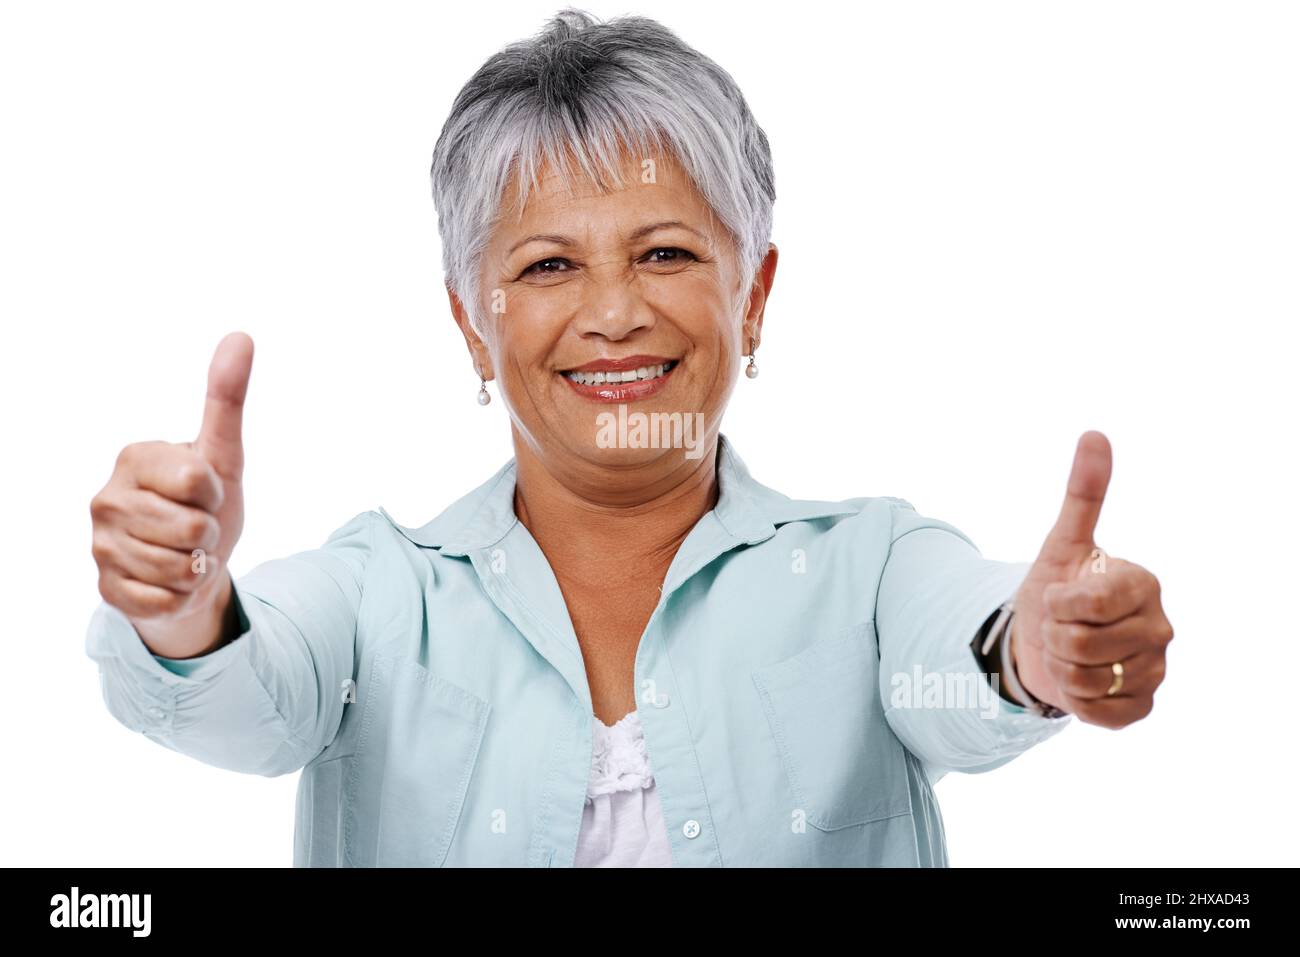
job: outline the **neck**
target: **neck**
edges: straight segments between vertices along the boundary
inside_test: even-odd
[[[516,514],[540,546],[559,579],[593,584],[654,575],[660,582],[682,542],[699,521],[717,502],[718,493],[716,469],[718,438],[711,436],[704,455],[694,460],[674,455],[675,461],[651,463],[634,469],[604,469],[585,464],[570,470],[547,465],[516,437],[516,483],[514,506]]]

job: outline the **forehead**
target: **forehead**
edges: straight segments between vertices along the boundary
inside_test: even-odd
[[[519,199],[521,173],[517,164],[504,190],[501,214],[495,232],[498,238],[535,227],[542,222],[562,223],[573,229],[585,228],[599,230],[604,225],[618,225],[611,219],[655,214],[664,219],[680,219],[709,234],[715,228],[712,210],[679,163],[670,153],[659,152],[641,155],[622,148],[614,156],[619,179],[612,179],[604,169],[599,170],[600,183],[587,174],[570,153],[567,170],[545,158],[537,161],[537,184],[527,183],[522,205]]]

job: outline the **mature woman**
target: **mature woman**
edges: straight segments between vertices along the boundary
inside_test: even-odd
[[[943,827],[932,786],[946,771],[990,771],[1079,720],[1117,729],[1149,714],[1172,634],[1151,573],[1100,552],[1091,537],[1110,473],[1110,446],[1097,432],[1081,438],[1061,513],[1032,565],[985,561],[964,534],[894,498],[797,501],[757,483],[719,427],[744,358],[751,378],[778,255],[769,238],[775,188],[767,141],[729,75],[651,19],[602,22],[566,9],[537,37],[495,54],[461,90],[435,148],[432,170],[450,302],[487,403],[490,380],[509,409],[515,455],[495,475],[420,528],[400,526],[383,510],[355,515],[316,550],[264,563],[234,583],[226,568],[242,527],[241,412],[253,356],[247,336],[227,336],[212,361],[203,423],[196,442],[130,445],[91,507],[102,598],[86,640],[113,716],[166,746],[217,766],[272,776],[301,769],[294,859],[297,865],[947,865]]]

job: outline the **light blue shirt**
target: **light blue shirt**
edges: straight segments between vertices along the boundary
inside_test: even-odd
[[[400,526],[383,509],[360,513],[332,534],[321,548],[263,563],[236,581],[243,634],[209,655],[177,661],[152,654],[123,614],[102,602],[88,630],[86,651],[99,665],[106,707],[121,723],[168,747],[218,767],[269,776],[299,771],[293,860],[296,866],[570,866],[574,860],[591,765],[593,708],[579,644],[552,568],[513,510],[515,461],[419,529]],[[840,502],[793,500],[755,481],[724,435],[718,443],[718,504],[695,525],[674,558],[635,656],[636,703],[676,866],[948,866],[943,823],[932,786],[946,771],[988,772],[1063,729],[1071,717],[1045,718],[1002,699],[982,675],[970,645],[980,626],[1015,592],[1029,565],[987,561],[961,532],[894,497],[855,498]]]

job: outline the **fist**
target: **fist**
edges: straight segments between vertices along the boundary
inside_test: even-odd
[[[243,529],[241,415],[251,369],[253,345],[249,336],[232,332],[218,346],[210,366],[202,424],[196,440],[179,444],[155,441],[132,444],[121,450],[109,481],[91,500],[92,554],[98,566],[100,595],[134,622],[158,622],[184,619],[210,609],[225,591],[227,563]]]
[[[1159,581],[1142,566],[1108,556],[1094,541],[1095,528],[1111,473],[1111,447],[1100,432],[1086,432],[1079,440],[1062,509],[1018,593],[1012,624],[1012,655],[1020,682],[1030,694],[1089,723],[1119,729],[1147,716],[1153,708],[1154,693],[1166,675],[1166,647],[1174,634],[1162,607]]]

